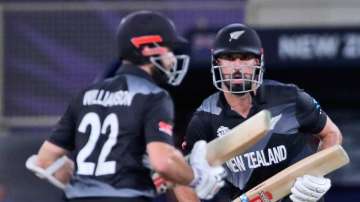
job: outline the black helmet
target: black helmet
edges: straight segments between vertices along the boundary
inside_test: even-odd
[[[166,17],[159,13],[152,11],[137,11],[139,12],[134,12],[124,17],[120,23],[117,32],[118,43],[119,51],[119,55],[120,59],[125,59],[130,61],[135,64],[143,64],[149,62],[149,58],[142,56],[141,51],[141,45],[156,43],[157,44],[161,44],[171,49],[178,45],[182,45],[186,43],[186,40],[177,34],[175,27],[172,21]]]
[[[213,83],[216,88],[222,91],[226,92],[230,92],[236,94],[243,94],[249,92],[254,91],[262,84],[264,68],[263,67],[263,50],[261,42],[259,37],[255,30],[243,24],[235,23],[237,24],[231,24],[222,28],[217,34],[214,43],[212,53],[212,69]],[[218,60],[219,56],[224,55],[228,55],[231,54],[251,54],[255,56],[259,60],[259,64],[250,66],[248,65],[244,65],[253,69],[251,76],[247,75],[242,72],[236,75],[235,69],[231,74],[224,75],[222,69],[225,67],[218,64]],[[232,82],[236,80],[242,80],[242,84],[235,84]],[[240,69],[241,65],[235,68]]]
[[[231,24],[223,28],[217,33],[214,44],[213,51],[213,55],[216,57],[222,54],[231,53],[250,53],[261,57],[262,51],[262,45],[259,37],[256,31],[246,25],[237,23],[235,24]]]

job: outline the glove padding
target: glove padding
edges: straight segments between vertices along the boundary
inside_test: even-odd
[[[197,194],[200,199],[209,199],[213,198],[216,193],[223,187],[225,183],[223,179],[226,175],[225,169],[221,166],[210,166],[206,159],[206,142],[202,140],[195,143],[194,147],[190,155],[190,164],[193,170],[194,177],[193,181],[189,185],[194,188]]]
[[[318,201],[321,197],[323,197],[326,192],[330,189],[331,185],[331,180],[327,178],[308,175],[304,175],[303,177],[298,177],[294,185],[291,189],[291,193],[290,198],[293,202],[314,202]]]
[[[63,156],[58,159],[47,168],[46,169],[39,167],[36,163],[37,159],[37,155],[31,155],[27,160],[25,164],[26,168],[33,172],[35,175],[41,179],[45,179],[46,180],[53,185],[62,190],[64,190],[66,187],[71,176],[67,176],[68,178],[66,183],[58,179],[55,175],[55,173],[62,169],[65,164],[67,163],[67,159],[69,159],[65,156]]]

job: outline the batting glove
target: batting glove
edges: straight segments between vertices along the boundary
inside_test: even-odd
[[[291,188],[291,192],[290,199],[294,202],[315,202],[325,195],[326,192],[330,189],[331,185],[331,180],[327,178],[308,175],[304,175],[304,176],[297,178],[295,183],[293,187]]]
[[[190,155],[190,164],[193,170],[194,175],[194,179],[189,185],[194,188],[197,194],[200,199],[209,199],[213,198],[216,193],[223,187],[225,183],[223,179],[226,175],[225,169],[221,166],[210,166],[206,159],[206,141],[198,141],[194,146]]]

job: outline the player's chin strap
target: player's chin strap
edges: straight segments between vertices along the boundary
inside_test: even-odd
[[[54,177],[56,176],[52,175],[63,166],[66,162],[67,157],[65,155],[58,159],[53,163],[46,169],[44,169],[36,165],[37,155],[31,155],[27,160],[25,164],[27,169],[28,169],[33,172],[37,176],[41,179],[45,179],[50,183],[58,188],[62,190],[64,190],[67,185],[64,184]]]

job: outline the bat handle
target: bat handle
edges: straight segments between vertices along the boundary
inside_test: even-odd
[[[241,195],[236,199],[231,202],[249,202],[249,198],[244,194]]]

